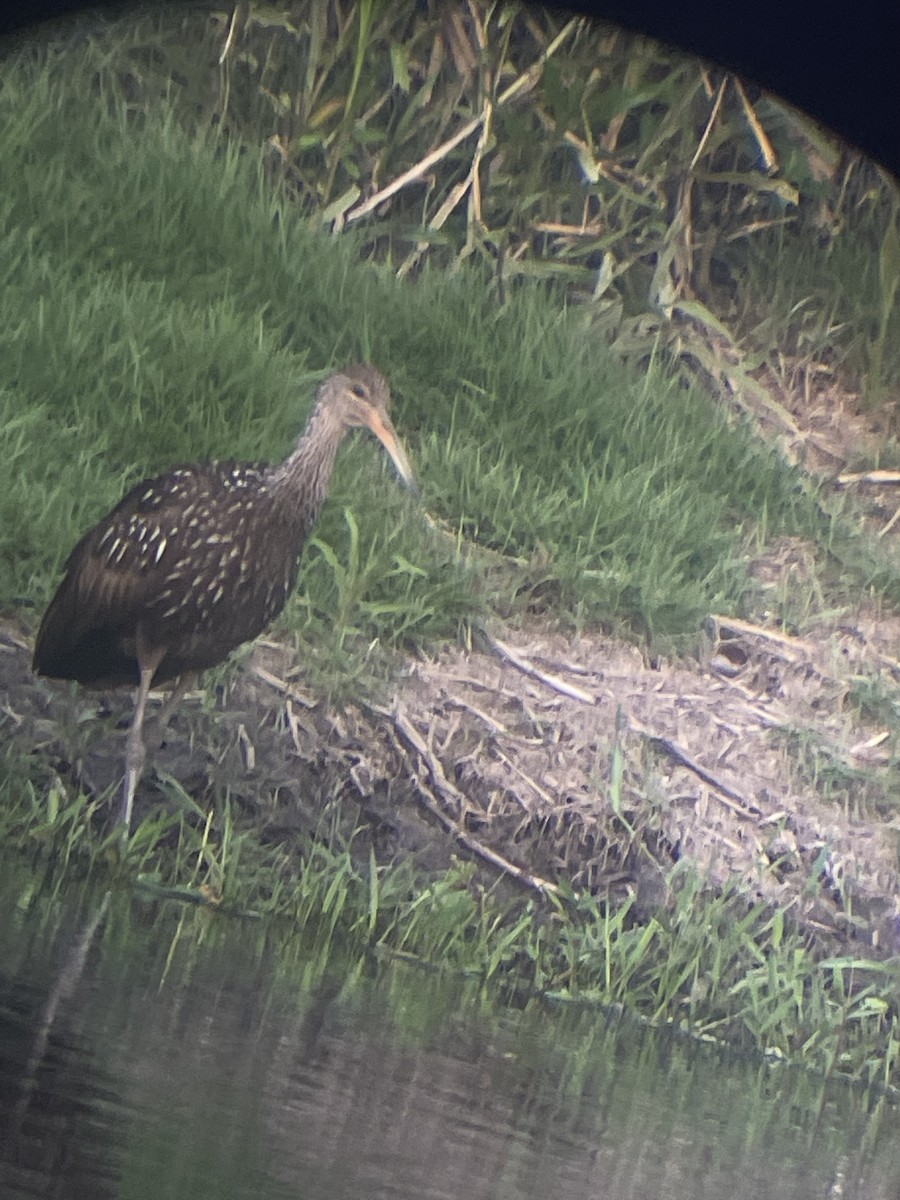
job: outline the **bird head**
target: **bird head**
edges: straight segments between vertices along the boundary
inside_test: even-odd
[[[361,363],[349,367],[328,377],[320,386],[318,396],[319,403],[333,410],[344,428],[366,427],[377,437],[387,451],[404,483],[415,492],[417,488],[411,466],[389,416],[390,395],[387,379],[370,363]]]

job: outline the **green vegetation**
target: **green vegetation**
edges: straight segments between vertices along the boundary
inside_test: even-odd
[[[891,998],[898,981],[896,965],[850,956],[818,959],[782,912],[747,902],[739,882],[713,898],[689,869],[672,873],[670,905],[648,921],[636,919],[630,902],[615,908],[590,895],[525,902],[500,882],[485,886],[471,864],[457,862],[442,875],[425,878],[407,863],[383,865],[354,853],[353,838],[341,837],[339,804],[325,808],[318,834],[297,848],[260,841],[258,826],[237,819],[226,797],[214,818],[182,793],[180,811],[175,790],[139,826],[120,860],[120,838],[97,821],[97,807],[79,799],[64,809],[57,794],[41,795],[15,772],[0,785],[6,842],[29,844],[60,879],[86,877],[138,887],[145,897],[215,904],[224,892],[223,913],[246,917],[256,915],[302,927],[320,956],[333,944],[340,954],[373,950],[477,978],[501,995],[538,994],[557,1004],[619,1006],[643,1015],[651,1025],[674,1027],[711,1042],[731,1044],[878,1086],[894,1082],[898,1034]]]
[[[822,572],[807,594],[783,596],[783,617],[802,624],[834,598],[870,589],[887,605],[900,599],[900,571],[848,501],[827,493],[757,436],[786,416],[759,379],[865,378],[873,406],[898,368],[897,308],[888,273],[897,201],[874,169],[858,164],[836,189],[837,155],[773,100],[758,102],[783,167],[777,180],[758,171],[739,92],[724,80],[722,121],[704,141],[705,114],[719,81],[655,48],[551,16],[485,15],[478,55],[456,28],[433,59],[434,12],[315,4],[305,25],[254,8],[233,34],[208,15],[148,18],[102,27],[85,22],[60,45],[9,52],[0,89],[0,156],[5,172],[0,273],[0,607],[34,627],[74,540],[143,474],[202,456],[278,458],[289,449],[323,371],[365,355],[387,371],[431,523],[364,445],[347,447],[282,628],[305,646],[305,677],[320,689],[349,695],[390,668],[369,649],[397,650],[456,635],[489,618],[543,615],[571,628],[598,624],[663,647],[691,648],[709,611],[751,613],[759,598],[749,559],[779,534],[813,542]],[[526,901],[462,863],[430,876],[363,851],[326,808],[318,834],[294,847],[264,841],[226,791],[212,812],[169,780],[165,805],[144,819],[121,858],[97,797],[68,796],[15,746],[2,759],[2,834],[71,870],[225,899],[226,908],[301,922],[325,940],[344,939],[477,974],[501,988],[532,988],[559,1000],[625,1004],[648,1018],[875,1082],[896,1082],[895,967],[860,959],[818,958],[781,912],[745,900],[738,889],[711,897],[687,869],[674,872],[667,909],[650,918],[588,894]],[[353,206],[443,143],[459,119],[476,120],[473,138],[438,156],[435,184],[400,190],[367,220],[353,220]],[[856,700],[895,715],[897,697],[874,682]],[[828,253],[809,252],[810,229],[820,228]]]
[[[406,498],[374,482],[376,472],[359,446],[342,462],[329,509],[304,571],[305,623],[312,634],[333,628],[336,591],[342,628],[384,640],[449,633],[474,610],[536,607],[564,618],[629,626],[653,636],[690,638],[711,608],[740,609],[747,595],[745,546],[753,536],[793,532],[816,538],[850,564],[857,581],[897,594],[897,569],[860,548],[853,523],[826,516],[801,477],[756,443],[749,428],[729,421],[661,354],[638,375],[598,348],[593,308],[561,306],[558,290],[516,288],[500,308],[480,272],[423,271],[414,287],[359,261],[359,240],[326,240],[298,220],[284,189],[268,187],[261,157],[206,131],[186,133],[175,119],[176,105],[153,105],[136,114],[117,88],[119,72],[94,38],[41,62],[21,58],[7,68],[2,96],[4,162],[13,185],[5,195],[0,341],[4,358],[2,440],[5,462],[15,464],[0,493],[0,548],[6,600],[28,596],[39,606],[49,595],[62,558],[77,536],[137,478],[184,458],[282,456],[300,425],[316,371],[369,354],[388,370],[398,398],[398,419],[426,485],[426,504],[454,537],[441,540],[420,524]],[[456,543],[502,555],[487,587],[474,602]]]

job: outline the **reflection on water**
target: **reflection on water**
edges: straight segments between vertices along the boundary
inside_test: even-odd
[[[539,1002],[498,1011],[476,985],[390,963],[325,961],[299,939],[260,923],[235,921],[170,902],[148,904],[121,892],[106,896],[73,887],[60,897],[18,864],[0,864],[0,1195],[6,1200],[37,1196],[159,1198],[395,1198],[480,1200],[684,1197],[896,1197],[900,1160],[892,1127],[897,1116],[883,1099],[868,1114],[859,1096],[839,1084],[827,1090],[805,1075],[746,1061],[728,1061],[699,1046],[590,1013],[555,1010]]]

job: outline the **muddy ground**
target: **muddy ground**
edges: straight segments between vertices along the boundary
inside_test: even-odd
[[[268,639],[256,644],[213,707],[199,691],[188,697],[176,715],[138,793],[137,814],[160,800],[159,774],[172,776],[203,805],[225,786],[267,840],[289,841],[317,829],[323,809],[338,799],[347,829],[360,825],[369,835],[355,842],[367,857],[369,838],[381,860],[412,855],[424,870],[441,870],[456,854],[477,859],[484,873],[503,875],[522,888],[539,890],[561,879],[617,900],[635,892],[638,912],[665,904],[672,865],[688,858],[718,887],[738,876],[748,897],[784,906],[811,936],[878,956],[900,951],[897,820],[888,798],[896,730],[860,725],[844,703],[855,676],[881,674],[896,687],[900,665],[890,654],[900,622],[859,615],[804,639],[724,618],[710,621],[709,653],[703,661],[646,661],[637,648],[597,634],[570,638],[548,627],[497,632],[467,654],[454,646],[407,663],[390,707],[329,707],[304,692],[290,651]],[[129,709],[128,695],[100,696],[30,676],[30,642],[22,630],[7,624],[0,640],[0,720],[4,734],[33,750],[48,780],[116,794]],[[803,570],[803,546],[782,545],[782,570]]]

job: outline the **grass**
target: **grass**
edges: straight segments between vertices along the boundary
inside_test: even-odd
[[[834,747],[823,743],[821,737],[811,731],[799,728],[785,728],[775,733],[788,752],[793,772],[801,785],[808,785],[819,796],[835,804],[862,822],[870,812],[880,812],[889,817],[895,810],[900,796],[894,772],[890,770],[874,771],[848,765],[844,757],[835,752]],[[892,713],[879,713],[875,719],[878,725],[894,728]]]
[[[726,396],[759,387],[759,365],[820,376],[841,367],[855,375],[873,406],[883,403],[896,374],[899,310],[896,300],[897,193],[890,180],[773,97],[758,94],[726,74],[624,31],[540,8],[470,6],[465,19],[449,22],[440,4],[341,7],[319,0],[288,12],[273,6],[228,14],[199,11],[79,26],[80,40],[97,51],[100,84],[121,95],[140,119],[164,102],[186,129],[224,131],[229,144],[265,149],[268,177],[285,180],[295,209],[329,229],[362,229],[367,253],[389,263],[403,276],[417,274],[425,263],[452,269],[481,264],[499,296],[525,282],[548,281],[586,308],[591,329],[640,362],[664,352],[693,378],[699,364]],[[770,278],[773,255],[786,266],[777,281]],[[722,337],[734,351],[722,372]]]
[[[221,52],[221,30],[204,18],[87,27],[65,47],[9,55],[0,92],[0,155],[6,167],[0,261],[0,608],[22,610],[33,628],[74,540],[141,476],[196,457],[282,457],[301,427],[317,381],[328,368],[367,355],[390,374],[398,429],[409,445],[432,525],[358,441],[341,456],[327,507],[305,554],[300,587],[279,629],[303,642],[307,677],[319,689],[346,695],[390,671],[390,651],[456,634],[483,620],[544,615],[573,628],[599,623],[661,646],[690,647],[709,611],[745,612],[757,601],[747,562],[779,534],[814,542],[821,572],[807,594],[780,597],[785,617],[804,625],[835,592],[869,589],[887,604],[900,598],[897,564],[863,533],[860,517],[759,441],[752,422],[709,396],[725,389],[708,347],[715,333],[740,354],[733,371],[747,389],[783,338],[792,371],[871,371],[874,394],[894,368],[896,312],[888,280],[855,267],[869,236],[858,213],[877,209],[860,175],[842,200],[845,226],[827,256],[811,255],[800,216],[796,232],[772,215],[788,204],[738,157],[742,178],[699,180],[694,229],[710,273],[747,281],[737,290],[712,282],[691,301],[670,294],[685,227],[670,216],[679,176],[696,149],[704,81],[696,66],[643,46],[615,97],[606,76],[584,68],[598,44],[577,40],[569,59],[547,49],[568,26],[486,27],[487,45],[453,101],[446,72],[427,66],[421,11],[402,50],[387,7],[322,37],[320,4],[297,30],[249,23],[220,77],[197,66]],[[742,900],[739,888],[711,897],[689,873],[675,876],[670,906],[649,920],[588,895],[541,907],[488,885],[466,864],[428,878],[365,854],[327,808],[300,861],[280,844],[268,845],[224,791],[213,815],[169,780],[165,805],[138,827],[123,859],[102,826],[98,799],[66,795],[13,748],[4,757],[4,836],[72,871],[221,898],[233,909],[304,924],[326,943],[343,938],[568,1002],[627,1004],[649,1019],[872,1081],[894,1078],[893,968],[856,959],[818,961],[782,914]],[[449,193],[472,168],[472,146],[448,156],[439,182],[417,207],[403,191],[389,215],[343,237],[328,237],[373,181],[399,174],[467,111],[487,120],[486,97],[503,159],[491,158],[481,201],[440,219]],[[502,98],[541,53],[548,64],[529,107]],[[289,40],[303,47],[303,96],[283,99]],[[592,144],[585,128],[618,125],[619,148]],[[715,223],[732,194],[733,257]],[[877,239],[887,259],[894,217],[878,209]],[[785,152],[797,129],[779,108],[773,118]],[[765,263],[774,248],[785,267],[772,294]],[[775,224],[751,238],[741,206]],[[272,133],[284,139],[278,171],[265,144]],[[790,180],[802,187],[802,155]]]
[[[569,310],[541,288],[522,289],[498,309],[478,272],[451,275],[426,270],[413,289],[383,269],[361,266],[354,240],[327,241],[293,217],[284,197],[267,187],[260,159],[178,128],[169,109],[137,120],[114,94],[98,99],[89,119],[72,101],[95,75],[96,51],[74,51],[66,76],[20,62],[5,78],[4,158],[16,183],[7,194],[0,340],[5,360],[0,431],[6,458],[15,464],[0,493],[0,558],[7,565],[5,599],[49,597],[63,554],[135,479],[178,461],[209,456],[280,458],[300,426],[317,374],[330,365],[369,354],[388,369],[398,397],[397,424],[410,442],[429,509],[453,536],[442,540],[421,523],[407,497],[379,482],[369,447],[353,446],[339,466],[330,504],[305,563],[300,621],[321,631],[338,608],[341,629],[390,642],[449,633],[483,610],[550,609],[573,622],[601,620],[667,639],[690,638],[709,609],[741,606],[746,584],[744,546],[763,516],[769,532],[798,531],[831,545],[856,543],[853,521],[824,514],[805,482],[661,363],[636,374],[599,350],[582,310]],[[503,565],[473,604],[470,573],[456,549],[473,545],[496,554]],[[882,562],[883,587],[896,590],[896,572]]]

